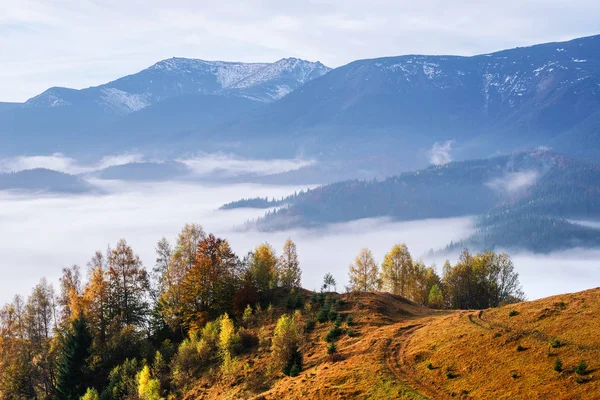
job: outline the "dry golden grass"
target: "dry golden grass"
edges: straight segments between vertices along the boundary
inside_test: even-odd
[[[304,367],[299,376],[291,378],[278,373],[264,374],[270,364],[268,346],[240,357],[240,364],[246,364],[246,371],[227,381],[220,380],[218,373],[203,378],[185,398],[191,399],[208,398],[212,399],[241,398],[270,399],[389,399],[435,399],[458,398],[487,399],[600,399],[600,288],[580,293],[565,295],[493,309],[480,311],[439,312],[415,305],[397,296],[381,293],[356,293],[335,297],[344,299],[346,303],[337,310],[342,314],[351,314],[357,324],[350,328],[356,333],[355,337],[342,336],[336,343],[342,360],[334,362],[328,357],[325,336],[332,323],[317,324],[315,330],[307,335],[303,345]],[[573,372],[580,359],[587,362],[589,372],[584,376]],[[563,361],[564,372],[554,372],[553,366],[557,356]],[[556,337],[564,344],[554,349],[549,343]],[[268,322],[268,336],[272,332],[273,324]],[[276,310],[275,316],[285,311]]]
[[[600,399],[600,289],[595,289],[579,293],[556,296],[540,300],[481,311],[464,311],[434,320],[414,332],[397,354],[398,362],[407,366],[403,369],[413,386],[438,398],[509,399]],[[589,372],[585,375],[579,375],[574,372],[576,366],[582,359],[587,363]],[[560,373],[553,370],[556,357],[562,359],[564,371]],[[556,338],[564,344],[559,347],[553,348],[550,343]],[[434,369],[427,369],[428,362],[432,364]]]

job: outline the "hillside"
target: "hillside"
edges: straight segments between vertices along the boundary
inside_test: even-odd
[[[351,221],[366,218],[388,217],[400,221],[467,216],[477,216],[479,232],[456,246],[482,248],[519,248],[543,252],[558,248],[600,246],[600,231],[571,223],[570,219],[583,220],[598,219],[600,215],[599,193],[600,169],[597,165],[545,150],[532,151],[478,160],[456,162],[405,173],[382,180],[345,181],[327,185],[294,195],[274,203],[262,202],[260,208],[273,208],[282,204],[288,205],[268,213],[253,225],[265,231],[305,227],[321,227],[327,224]],[[227,208],[249,205],[243,202],[227,204]]]
[[[308,335],[304,345],[306,368],[296,377],[284,377],[276,380],[271,388],[255,396],[246,390],[248,383],[247,379],[233,379],[233,383],[225,384],[204,380],[186,395],[188,399],[247,398],[263,399],[394,398],[408,399],[493,398],[524,398],[582,399],[600,396],[600,381],[596,375],[600,351],[595,334],[597,314],[600,310],[600,288],[584,292],[564,295],[482,311],[435,311],[414,305],[399,297],[382,293],[357,293],[334,296],[346,302],[339,313],[354,316],[354,337],[343,337],[337,343],[341,359],[335,363],[328,359],[323,340],[329,326],[319,326]],[[253,364],[248,376],[265,367],[260,361],[268,355],[258,353],[243,359]],[[582,360],[586,361],[589,372],[583,375],[574,373],[575,366]],[[563,360],[564,372],[554,372],[553,367],[556,358]],[[556,337],[561,344],[556,349],[550,345]],[[520,343],[524,351],[515,350]]]
[[[13,190],[54,193],[83,193],[92,190],[92,186],[83,179],[79,177],[47,169],[39,168],[10,173],[0,173],[0,190]]]

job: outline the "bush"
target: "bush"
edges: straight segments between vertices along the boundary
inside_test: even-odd
[[[587,365],[585,361],[581,360],[575,369],[576,374],[580,375],[584,375],[587,374]]]
[[[353,317],[352,315],[348,315],[346,319],[346,324],[349,326],[354,326],[355,324],[354,319],[353,321]]]
[[[434,367],[432,363],[430,361],[426,366],[427,369],[432,370],[434,369]]]
[[[323,323],[327,321],[328,320],[328,316],[329,310],[326,309],[322,307],[323,308],[320,308],[317,314],[317,320],[319,323]]]
[[[329,343],[334,341],[342,334],[342,330],[338,327],[337,326],[333,326],[328,332],[325,338],[325,341]]]
[[[311,318],[310,318],[306,320],[305,325],[305,329],[304,327],[305,332],[310,332],[314,329],[315,325],[315,320]]]
[[[293,309],[295,307],[295,303],[291,296],[292,295],[288,295],[286,299],[285,305],[287,309]]]
[[[301,293],[298,293],[295,300],[295,308],[300,309],[304,307],[304,299]]]
[[[554,368],[553,366],[554,371],[558,372],[562,372],[563,368],[563,364],[561,359],[560,358],[556,358],[554,364]]]
[[[331,343],[328,347],[327,350],[327,354],[330,355],[336,353],[337,353],[337,347],[335,343]]]
[[[253,348],[259,345],[259,340],[258,336],[254,333],[250,331],[242,329],[239,333],[240,343],[240,345],[242,349],[242,351],[248,351]]]
[[[509,313],[510,318],[511,317],[519,315],[519,312],[515,310],[511,310]]]
[[[346,332],[347,336],[353,338],[351,337],[356,337],[357,335],[355,331],[351,329],[348,329]]]
[[[296,364],[295,364],[290,368],[289,375],[291,377],[297,377],[300,372],[300,367]]]
[[[335,310],[335,309],[331,308],[328,314],[328,320],[333,322],[334,320],[335,322],[339,315],[338,314]]]
[[[551,342],[551,346],[554,348],[558,348],[562,346],[564,344],[557,338],[553,338]]]
[[[521,352],[525,350],[525,348],[520,344],[519,344],[516,349],[518,351],[516,352]]]
[[[338,314],[335,320],[335,326],[336,326],[340,327],[342,323],[342,318],[340,314]]]

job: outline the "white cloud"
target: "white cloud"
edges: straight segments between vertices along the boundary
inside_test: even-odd
[[[100,170],[108,167],[113,166],[142,161],[143,157],[141,154],[133,153],[105,156],[99,161],[86,165],[82,164],[73,158],[64,155],[60,153],[55,153],[51,155],[21,156],[3,159],[0,159],[0,173],[13,172],[37,168],[45,168],[65,173],[76,174],[85,173]]]
[[[417,2],[386,0],[365,1],[359,0],[337,0],[325,1],[303,0],[284,2],[273,0],[224,1],[188,0],[159,1],[75,0],[0,0],[0,74],[4,79],[0,92],[0,99],[22,101],[54,85],[80,88],[101,83],[142,69],[161,59],[177,56],[244,61],[272,61],[284,57],[295,56],[339,66],[355,59],[414,53],[467,55],[548,41],[561,40],[597,33],[600,3],[590,0],[575,0],[565,7],[564,0],[510,0],[502,2],[487,2],[427,0]]]
[[[429,154],[431,164],[438,165],[444,165],[452,161],[452,157],[450,153],[451,153],[453,142],[451,139],[442,144],[435,142],[432,147]]]
[[[508,173],[502,177],[494,179],[487,183],[487,186],[501,193],[513,193],[518,192],[527,188],[534,184],[539,178],[541,174],[537,171],[532,170],[530,171],[524,171]]]
[[[200,154],[194,157],[177,160],[187,165],[197,175],[207,175],[216,172],[222,172],[229,176],[234,176],[242,174],[249,174],[264,175],[275,174],[298,169],[307,166],[315,164],[315,160],[293,159],[275,159],[271,160],[251,159],[244,159],[236,156],[218,153],[212,154]]]

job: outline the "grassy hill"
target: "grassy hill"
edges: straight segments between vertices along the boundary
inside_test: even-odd
[[[187,395],[186,399],[208,399],[241,398],[268,399],[397,398],[406,399],[495,398],[525,399],[538,398],[569,399],[599,398],[600,394],[600,379],[597,372],[600,367],[600,343],[597,338],[598,320],[600,309],[600,288],[579,293],[568,294],[481,311],[436,311],[416,305],[400,297],[384,293],[355,293],[331,296],[339,303],[337,310],[344,321],[351,314],[353,323],[342,322],[343,333],[337,341],[338,355],[334,358],[326,353],[327,345],[324,339],[333,322],[318,323],[302,344],[304,367],[297,377],[276,376],[272,381],[257,379],[268,366],[268,350],[260,348],[240,358],[250,367],[225,382],[216,375],[203,377]],[[581,360],[587,362],[587,371],[581,375],[574,371]],[[563,361],[563,372],[555,372],[554,367],[557,357]],[[275,325],[266,323],[267,329],[272,331]],[[277,308],[276,313],[285,311]]]

